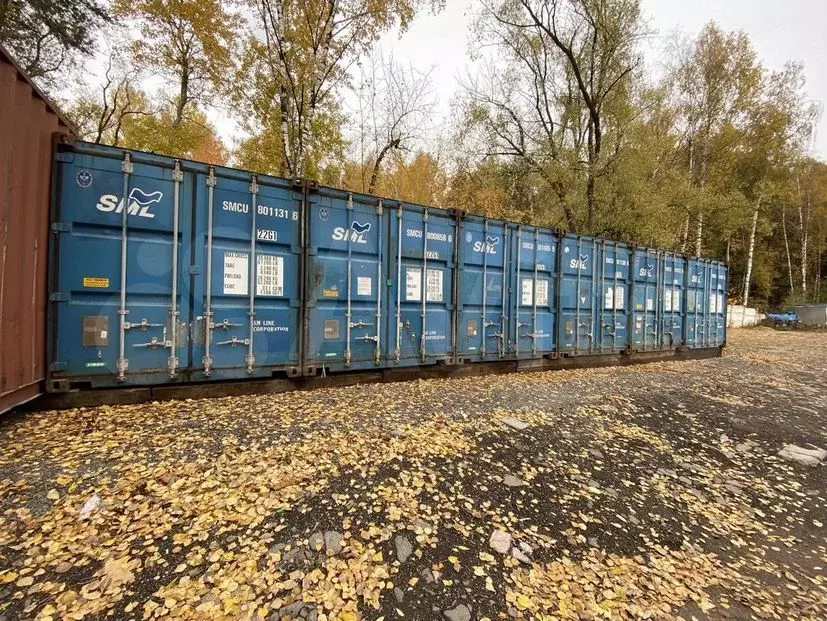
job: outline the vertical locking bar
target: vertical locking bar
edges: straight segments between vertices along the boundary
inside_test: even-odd
[[[482,340],[480,352],[482,358],[486,358],[486,336],[487,330],[486,326],[487,286],[487,259],[489,246],[488,245],[488,220],[486,217],[484,221],[483,244],[483,279],[482,302],[481,327],[481,336]]]
[[[612,350],[613,352],[617,350],[617,319],[618,281],[619,265],[618,250],[618,243],[613,244],[614,267],[613,280],[612,317],[612,330],[611,334],[612,340]]]
[[[676,328],[675,319],[675,309],[677,305],[675,299],[675,281],[677,276],[676,271],[676,258],[674,253],[670,253],[671,259],[671,276],[670,299],[670,347],[674,347],[675,341],[675,337],[674,332]]]
[[[599,290],[600,294],[597,302],[600,308],[599,323],[600,352],[603,353],[604,349],[605,317],[605,303],[606,299],[605,290],[605,272],[607,256],[606,245],[606,241],[602,239],[601,246],[601,252],[600,256],[601,264],[601,270]],[[612,288],[612,297],[615,291]]]
[[[381,302],[383,290],[382,279],[383,275],[382,271],[383,257],[383,206],[382,199],[379,197],[377,206],[378,228],[378,246],[377,277],[376,294],[377,298],[376,311],[376,324],[374,360],[376,365],[380,365],[381,355],[380,343],[381,327],[381,317],[382,313]]]
[[[402,226],[403,214],[402,203],[400,202],[397,209],[397,220],[398,224],[397,235],[397,277],[396,318],[396,339],[394,355],[395,361],[398,363],[401,357],[401,309],[402,271]]]
[[[213,223],[214,189],[216,185],[215,168],[211,165],[208,170],[207,184],[208,190],[208,212],[207,216],[208,222],[207,238],[206,283],[205,337],[205,348],[202,360],[204,369],[203,374],[208,377],[211,373],[212,363],[211,349],[212,333],[214,327],[213,314],[211,303],[212,299],[212,265],[213,243]]]
[[[126,319],[128,312],[126,308],[127,262],[128,215],[129,207],[129,178],[134,169],[129,152],[125,152],[122,165],[123,177],[122,219],[121,236],[120,305],[118,313],[119,317],[119,356],[116,363],[117,381],[124,381],[126,372],[128,368],[128,361],[125,355]]]
[[[592,267],[591,290],[591,300],[589,316],[589,329],[591,332],[591,336],[589,337],[589,352],[593,354],[594,348],[594,342],[595,306],[597,302],[595,292],[596,294],[597,268],[596,258],[597,243],[596,238],[593,238],[592,243],[592,250],[591,261]]]
[[[346,277],[347,281],[346,322],[346,347],[344,357],[344,361],[345,367],[349,367],[351,363],[351,345],[352,303],[352,247],[354,231],[352,226],[353,220],[353,200],[352,193],[349,193],[347,204],[347,254]]]
[[[536,358],[538,333],[537,330],[537,306],[538,284],[538,255],[539,234],[538,229],[535,225],[534,229],[533,246],[533,288],[532,311],[532,356]]]
[[[423,363],[426,359],[426,327],[427,301],[427,276],[428,218],[428,211],[426,207],[423,216],[423,256],[421,300],[421,315],[422,329],[420,351],[420,356]]]
[[[180,192],[181,184],[183,177],[180,160],[175,160],[172,178],[174,183],[173,208],[173,232],[172,265],[172,287],[170,315],[170,355],[168,361],[169,378],[174,378],[178,367],[177,348],[177,337],[179,312],[178,307],[178,263]]]
[[[663,253],[660,251],[656,251],[656,292],[655,315],[655,327],[656,349],[662,349],[664,344],[662,320],[663,318],[663,280],[664,276],[663,271]]]
[[[582,239],[579,234],[577,237],[577,254],[575,264],[577,270],[576,287],[576,303],[575,326],[574,332],[575,340],[575,353],[579,353],[580,345],[580,304],[581,282],[581,267]]]
[[[255,360],[254,355],[254,332],[255,310],[255,300],[257,277],[257,236],[256,219],[258,207],[257,204],[257,197],[259,189],[257,181],[257,177],[255,174],[251,176],[250,188],[252,208],[251,240],[250,253],[249,282],[249,325],[248,352],[245,360],[247,365],[247,373],[253,373]]]
[[[498,344],[498,355],[501,359],[505,356],[507,325],[507,297],[506,272],[508,265],[508,260],[509,238],[507,225],[503,225],[502,238],[502,259],[501,282],[501,313],[500,336]]]
[[[515,296],[515,336],[514,353],[519,358],[520,346],[520,324],[523,284],[521,260],[522,232],[522,225],[517,225],[517,247],[516,266],[517,282]]]
[[[711,271],[708,260],[705,260],[705,265],[704,269],[706,278],[705,289],[707,291],[706,298],[706,302],[704,306],[704,324],[703,328],[704,332],[704,347],[708,347],[709,325],[711,322],[710,314],[711,282],[712,280],[711,275]]]

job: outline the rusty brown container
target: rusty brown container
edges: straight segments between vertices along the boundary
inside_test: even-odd
[[[57,109],[27,77],[6,50],[0,45],[0,413],[35,397],[42,392],[46,369],[46,333],[47,287],[52,145],[55,134],[73,134],[70,126]]]

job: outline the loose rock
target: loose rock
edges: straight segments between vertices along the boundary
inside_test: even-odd
[[[491,548],[503,555],[508,554],[511,547],[511,537],[508,533],[499,530],[495,530],[490,537],[489,544]]]

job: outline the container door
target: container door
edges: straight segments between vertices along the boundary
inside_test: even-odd
[[[170,159],[89,145],[88,152],[80,142],[73,150],[58,153],[58,188],[55,229],[57,234],[52,297],[57,342],[53,350],[52,377],[88,378],[93,386],[120,383],[147,383],[179,378],[182,370],[188,367],[189,271],[188,244],[191,234],[192,173],[183,171],[179,162]]]
[[[661,324],[664,346],[669,347],[676,347],[684,343],[683,325],[684,325],[683,308],[685,273],[686,258],[671,253],[664,256],[664,275],[662,296],[663,304]]]
[[[512,291],[513,317],[509,341],[512,353],[517,357],[538,358],[556,351],[556,336],[557,252],[558,238],[552,234],[535,227],[525,227],[519,225],[512,229],[511,238]]]
[[[559,351],[574,354],[587,354],[595,351],[594,334],[595,318],[597,314],[595,306],[596,301],[595,290],[597,263],[597,240],[589,237],[575,236],[566,236],[563,243],[561,264],[562,280],[560,306],[561,310]]]
[[[633,348],[637,350],[658,350],[664,348],[664,338],[662,321],[663,297],[664,262],[662,253],[647,249],[634,251],[633,276],[634,280],[632,332],[632,338]]]
[[[392,261],[392,279],[396,284],[389,303],[395,334],[391,335],[393,361],[400,364],[430,364],[439,361],[452,361],[455,341],[453,317],[454,303],[453,278],[455,266],[455,245],[456,221],[446,212],[411,206],[400,207],[390,228]]]
[[[197,296],[194,357],[197,368],[205,376],[224,377],[267,376],[279,369],[294,374],[298,365],[299,319],[300,229],[301,207],[300,194],[284,181],[272,177],[249,175],[220,168],[210,168],[208,174],[199,174],[196,180],[198,234],[195,250],[200,275]]]
[[[716,263],[717,267],[717,291],[719,297],[717,301],[716,328],[716,345],[725,345],[726,341],[726,314],[728,303],[728,294],[727,290],[728,282],[727,266],[722,263]]]
[[[385,305],[386,244],[387,234],[386,212],[379,198],[344,193],[336,190],[323,189],[312,197],[309,213],[309,252],[307,309],[309,326],[306,364],[336,369],[370,368],[380,364],[384,357],[386,325],[382,319]]]
[[[457,300],[458,326],[458,356],[468,356],[473,360],[505,358],[505,335],[507,331],[507,310],[506,261],[509,240],[507,226],[501,222],[471,217],[462,221],[460,226],[458,288]]]
[[[689,259],[689,263],[687,282],[687,342],[691,348],[704,348],[704,324],[708,308],[706,290],[708,280],[704,261],[697,259]]]
[[[597,301],[600,309],[594,329],[597,339],[597,345],[600,352],[617,352],[626,350],[628,343],[629,278],[631,251],[626,245],[604,241],[599,253],[601,259],[600,278],[601,284],[601,298]]]

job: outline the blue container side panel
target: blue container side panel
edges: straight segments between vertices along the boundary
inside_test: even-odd
[[[536,358],[556,353],[556,323],[557,311],[556,306],[558,254],[558,237],[552,232],[534,227],[518,225],[511,228],[510,249],[511,277],[511,298],[512,317],[509,333],[509,351],[518,358]]]
[[[206,348],[207,279],[210,283],[212,322],[210,355],[212,359],[210,372],[218,378],[238,377],[248,375],[270,375],[274,369],[299,365],[298,332],[300,307],[296,304],[299,294],[301,204],[292,188],[280,179],[258,175],[254,196],[251,175],[237,174],[227,169],[217,168],[215,174],[213,204],[209,203],[208,177],[200,173],[196,180],[196,211],[197,233],[195,239],[196,266],[198,274],[193,334],[195,346],[193,364],[199,372],[204,372]],[[211,274],[207,262],[209,210],[213,215]],[[252,360],[247,361],[252,338]],[[251,308],[250,291],[254,294]]]
[[[559,348],[560,353],[572,355],[589,354],[595,352],[594,328],[597,315],[596,284],[597,278],[599,241],[594,238],[582,236],[566,235],[563,244],[561,262],[562,282],[560,292]]]
[[[334,370],[348,368],[356,369],[373,367],[383,362],[387,328],[382,316],[386,302],[385,298],[387,227],[388,210],[380,209],[379,200],[361,196],[350,197],[346,194],[323,191],[313,196],[309,212],[309,250],[308,319],[309,324],[307,362]]]
[[[628,348],[629,279],[631,251],[625,244],[604,241],[598,255],[602,262],[599,275],[602,285],[599,289],[600,296],[596,301],[599,306],[599,310],[594,328],[597,347],[600,353],[621,352]]]
[[[453,286],[456,227],[456,221],[446,212],[405,205],[400,216],[397,211],[390,224],[389,279],[393,283],[388,302],[388,310],[392,318],[389,351],[394,364],[432,364],[438,361],[450,361],[453,356],[453,326],[454,292]]]
[[[683,307],[685,295],[683,291],[685,280],[686,259],[680,255],[667,253],[664,260],[663,299],[662,309],[661,330],[664,337],[664,345],[668,347],[677,347],[684,343],[683,327],[684,321],[684,314]]]
[[[125,357],[128,363],[128,378],[149,374],[158,382],[168,371],[172,330],[173,201],[175,188],[171,159],[163,166],[136,159],[128,181],[126,206],[123,198],[124,190],[123,151],[111,149],[109,158],[79,150],[60,157],[57,218],[60,224],[55,286],[61,300],[53,308],[57,324],[57,342],[53,350],[53,376],[90,377],[93,384],[115,378],[119,358],[122,214],[126,207],[128,221],[127,252]],[[175,338],[179,366],[189,365],[186,319],[189,313],[188,241],[191,229],[190,211],[192,174],[186,174],[179,188],[178,287],[179,326]]]
[[[507,330],[508,304],[508,290],[506,276],[508,249],[508,229],[506,223],[470,216],[461,222],[458,242],[458,303],[457,307],[458,323],[457,333],[458,347],[457,355],[467,357],[473,361],[487,359],[492,360],[506,357],[504,336]]]

